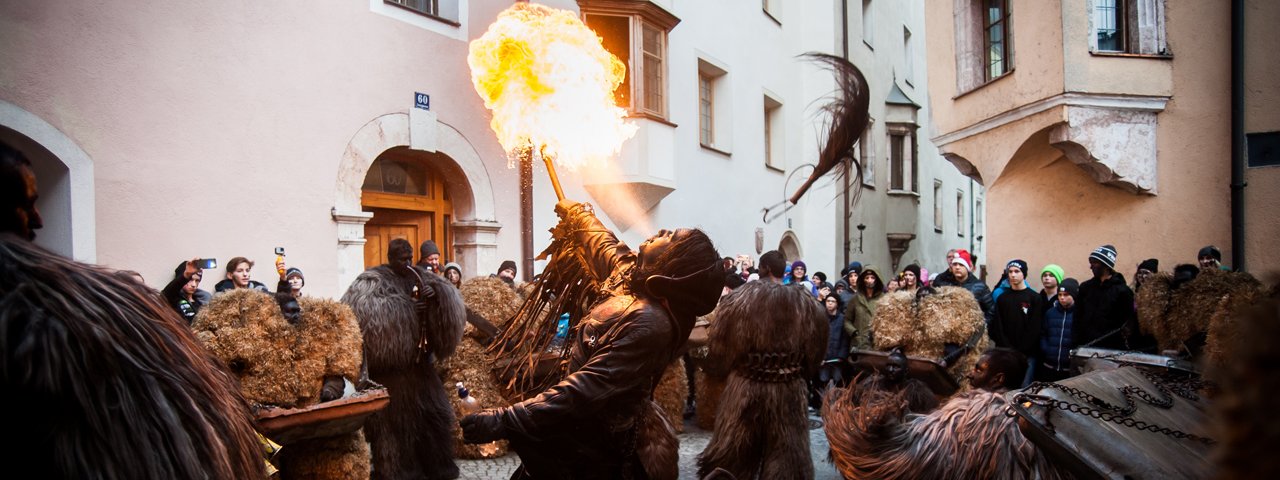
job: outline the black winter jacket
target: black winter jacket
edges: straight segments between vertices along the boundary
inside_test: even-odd
[[[1129,335],[1137,332],[1137,321],[1134,306],[1134,294],[1126,284],[1123,275],[1115,272],[1107,281],[1100,281],[1095,278],[1081,283],[1075,304],[1076,316],[1072,329],[1075,345],[1084,346],[1106,335],[1111,334],[1091,346],[1098,348],[1125,350],[1129,348],[1127,339]],[[1127,327],[1127,331],[1115,332],[1122,327]]]

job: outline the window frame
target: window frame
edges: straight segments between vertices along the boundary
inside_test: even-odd
[[[979,10],[982,35],[983,68],[982,69],[984,82],[989,82],[1009,74],[1013,70],[1014,58],[1012,24],[1012,15],[1009,0],[981,0],[983,6]],[[991,29],[1000,24],[1000,44],[1002,48],[1000,60],[1001,70],[997,73],[993,72],[992,40]],[[994,3],[999,4],[1001,8],[999,18],[994,20],[990,17],[989,6]]]
[[[634,117],[651,118],[667,123],[670,114],[669,33],[681,20],[652,2],[638,2],[622,0],[579,0],[580,18],[590,27],[589,17],[596,16],[624,17],[628,19],[627,40],[628,47],[627,70],[627,84],[629,88],[629,105],[622,106]],[[646,42],[650,33],[655,34],[656,50],[650,50]]]
[[[908,123],[886,123],[886,136],[888,147],[888,151],[886,155],[888,166],[890,170],[888,189],[888,193],[902,193],[919,194],[919,154],[916,133],[919,125]],[[902,137],[901,158],[895,158],[896,153],[894,143],[894,137]],[[895,187],[894,178],[894,172],[895,166],[901,170],[901,185]]]
[[[935,179],[934,182],[933,196],[934,210],[934,231],[937,233],[944,233],[944,221],[943,206],[941,198],[944,190],[944,185],[942,179]]]
[[[1089,24],[1088,39],[1090,54],[1098,56],[1131,56],[1168,59],[1172,57],[1167,41],[1165,7],[1166,0],[1115,0],[1114,18],[1121,46],[1119,50],[1103,49],[1099,41],[1100,21],[1098,13],[1102,0],[1085,0],[1087,20]]]
[[[963,227],[965,223],[964,218],[965,220],[965,198],[963,189],[956,189],[957,229],[957,236],[962,238],[965,236]]]
[[[715,143],[715,117],[714,112],[715,106],[714,79],[708,74],[699,70],[698,77],[699,107],[698,111],[699,125],[699,142],[701,146],[712,147]]]
[[[779,171],[784,171],[785,158],[785,143],[783,137],[785,130],[776,126],[784,124],[781,119],[783,103],[772,95],[765,93],[762,97],[764,119],[764,163],[767,168]]]
[[[868,188],[875,189],[877,186],[876,171],[875,167],[876,159],[876,146],[873,139],[877,138],[873,133],[875,123],[875,119],[869,118],[867,126],[858,142],[859,158],[863,171],[862,185]]]
[[[383,0],[384,4],[400,8],[455,27],[461,26],[460,18],[451,18],[441,13],[441,3],[448,3],[452,5],[454,17],[458,17],[460,8],[459,4],[459,0]],[[419,3],[433,6],[434,8],[426,7],[418,8],[420,7],[406,4],[409,2]]]
[[[862,0],[862,41],[868,48],[874,50],[874,9],[873,0]]]

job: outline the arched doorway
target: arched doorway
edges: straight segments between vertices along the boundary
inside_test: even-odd
[[[779,251],[789,264],[790,263],[798,260],[802,260],[802,255],[797,237],[793,232],[788,231],[783,234],[778,247]]]
[[[439,164],[443,155],[437,152],[416,151],[403,146],[389,149],[377,157],[368,170],[362,189],[361,203],[364,211],[374,214],[364,227],[364,263],[366,268],[384,263],[389,242],[399,237],[406,240],[416,248],[425,240],[434,240],[441,250],[442,264],[453,260],[453,237],[451,229],[453,209],[444,175],[432,165]]]

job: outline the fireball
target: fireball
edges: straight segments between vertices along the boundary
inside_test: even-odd
[[[604,160],[617,154],[623,142],[635,134],[636,126],[625,120],[626,110],[615,106],[613,92],[624,79],[626,66],[602,46],[601,39],[572,12],[528,3],[517,3],[501,13],[484,35],[470,43],[468,61],[474,87],[493,114],[490,124],[502,146],[510,153],[532,147],[569,169]]]

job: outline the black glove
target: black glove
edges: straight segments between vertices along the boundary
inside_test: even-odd
[[[424,283],[420,286],[419,291],[419,298],[430,299],[435,297],[436,293],[434,288],[430,285]]]
[[[583,208],[582,204],[573,200],[565,199],[560,201],[555,205],[554,210],[560,219],[564,219],[579,210]]]
[[[464,442],[471,444],[487,443],[505,438],[506,430],[500,419],[498,409],[487,409],[464,417],[459,421],[462,429]]]

